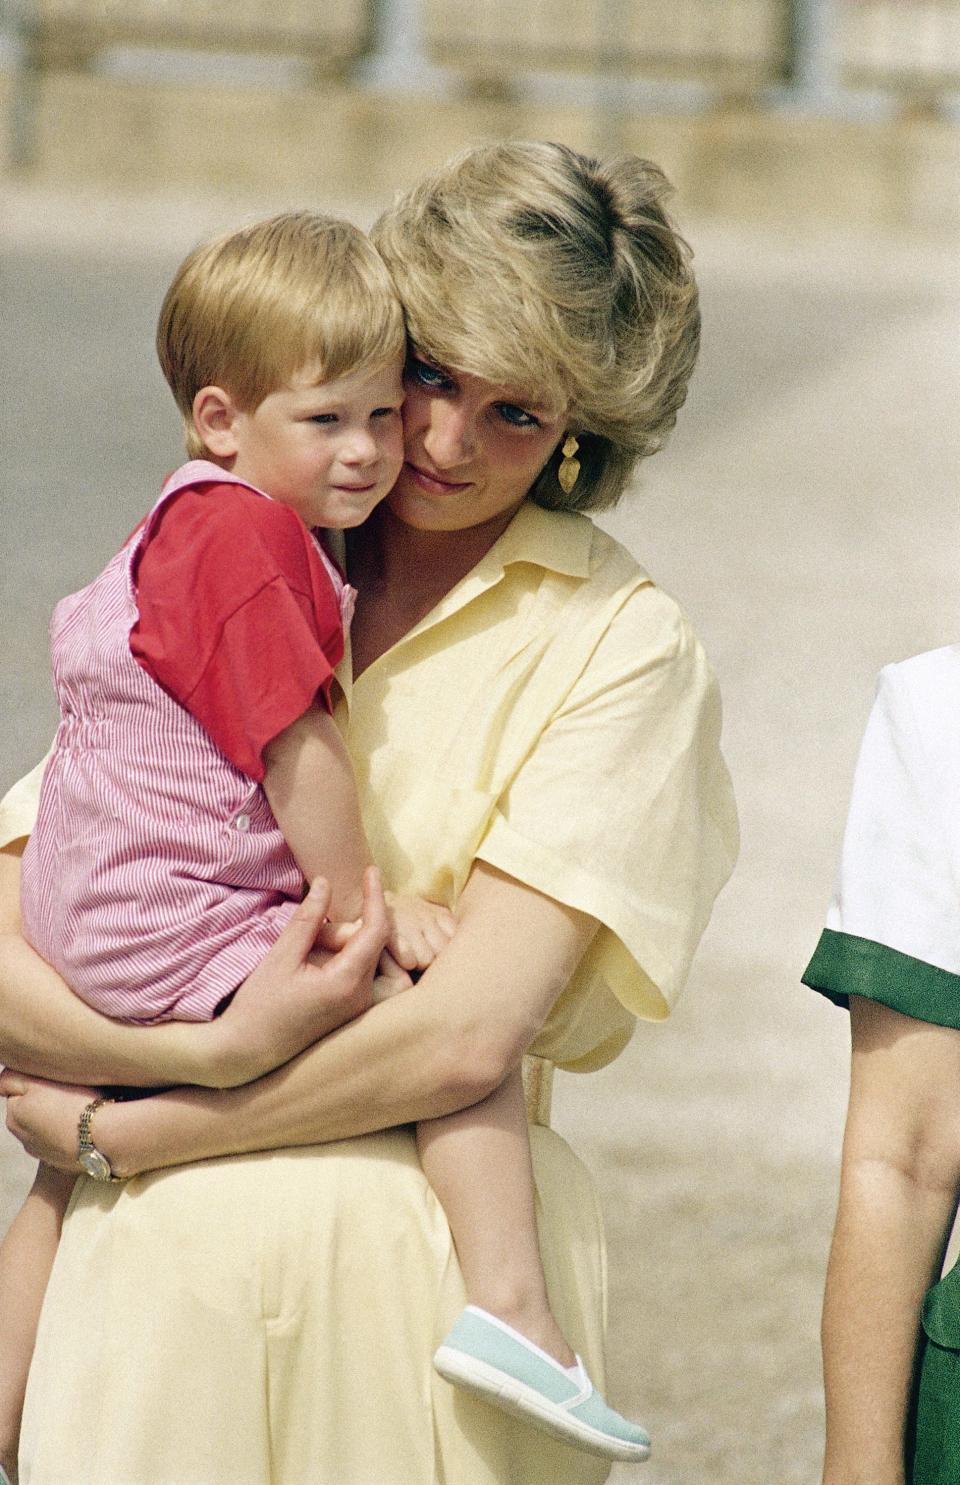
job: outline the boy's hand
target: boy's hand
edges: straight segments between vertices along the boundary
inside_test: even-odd
[[[389,892],[384,894],[390,928],[386,944],[379,962],[378,976],[374,986],[374,1000],[378,1002],[413,985],[412,975],[426,969],[452,936],[456,926],[454,915],[447,908],[424,899]],[[317,948],[335,952],[343,947],[357,930],[360,920],[340,922],[324,921],[318,934]]]
[[[373,989],[374,1001],[378,1002],[402,990],[411,988],[414,982],[411,974],[398,963],[389,949],[385,948],[382,952]],[[359,926],[359,920],[337,922],[326,920],[321,928],[317,943],[317,950],[336,951],[343,947]]]
[[[319,877],[265,958],[239,988],[227,1010],[211,1027],[211,1034],[219,1040],[218,1061],[221,1086],[232,1086],[251,1081],[303,1051],[306,1047],[367,1010],[373,1003],[373,981],[390,927],[379,875],[374,867],[364,874],[362,916],[335,951],[314,948],[323,941],[331,890],[325,880]]]
[[[386,942],[386,948],[395,965],[408,972],[422,971],[428,967],[452,938],[456,928],[456,920],[452,912],[439,904],[417,897],[407,896],[387,892],[385,897],[390,925]],[[381,964],[381,970],[390,974],[390,964]]]

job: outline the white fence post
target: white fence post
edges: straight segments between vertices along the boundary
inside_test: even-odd
[[[838,49],[837,0],[790,0],[790,71],[786,95],[802,107],[813,112],[829,113],[835,110],[840,92],[840,67]]]
[[[432,96],[447,95],[454,91],[455,83],[450,74],[430,61],[427,51],[423,21],[423,0],[370,0],[373,11],[373,45],[370,53],[357,65],[355,76],[361,84],[390,92],[405,93],[423,91]]]

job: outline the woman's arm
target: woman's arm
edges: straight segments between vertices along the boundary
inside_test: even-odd
[[[923,1293],[938,1277],[960,1190],[960,1031],[917,1021],[885,1006],[851,996],[852,1068],[850,1101],[844,1141],[839,1207],[828,1270],[823,1319],[823,1342],[827,1413],[827,1442],[823,1485],[904,1485],[904,1432]]]
[[[19,903],[20,857],[23,843],[0,850],[0,1062],[39,1075],[66,1081],[139,1084],[159,1087],[190,1075],[203,1056],[195,1046],[197,1027],[171,1025],[151,1029],[150,1033],[103,1018],[72,994],[60,977],[21,937]]]
[[[82,1002],[20,936],[18,848],[0,849],[0,1062],[24,1072],[69,1083],[118,1084],[146,1087],[191,1083],[214,1087],[232,1086],[260,1075],[369,1007],[372,972],[386,937],[387,919],[376,874],[366,875],[363,925],[345,950],[323,965],[308,961],[326,911],[328,895],[325,883],[319,881],[277,943],[240,990],[227,1014],[209,1023],[166,1023],[152,1027],[130,1026],[104,1017]]]
[[[442,1114],[473,1104],[497,1087],[531,1044],[592,938],[596,922],[481,863],[476,865],[461,900],[457,933],[415,988],[389,999],[257,1083],[219,1093],[183,1088],[134,1104],[104,1106],[97,1112],[96,1139],[117,1173],[124,1174],[225,1154],[334,1140]],[[10,1101],[8,1121],[29,1150],[52,1163],[69,1167],[75,1162],[78,1098],[40,1084]]]

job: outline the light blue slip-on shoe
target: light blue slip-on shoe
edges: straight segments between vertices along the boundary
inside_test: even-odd
[[[444,1379],[523,1419],[567,1443],[606,1458],[640,1463],[650,1455],[650,1439],[645,1431],[610,1408],[591,1383],[578,1357],[576,1376],[505,1323],[472,1304],[466,1308],[434,1355],[434,1367]]]
[[[10,1479],[2,1465],[0,1465],[0,1485],[11,1485]]]

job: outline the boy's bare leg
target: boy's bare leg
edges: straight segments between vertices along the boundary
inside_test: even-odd
[[[40,1165],[29,1195],[0,1246],[0,1463],[12,1481],[16,1480],[18,1438],[23,1401],[41,1307],[58,1244],[63,1216],[77,1176]]]
[[[421,1123],[416,1133],[422,1168],[444,1209],[452,1231],[469,1301],[506,1322],[565,1366],[572,1366],[576,1359],[551,1312],[540,1255],[535,1216],[533,1176],[521,1073],[518,1067],[498,1089],[481,1102],[455,1114]]]

